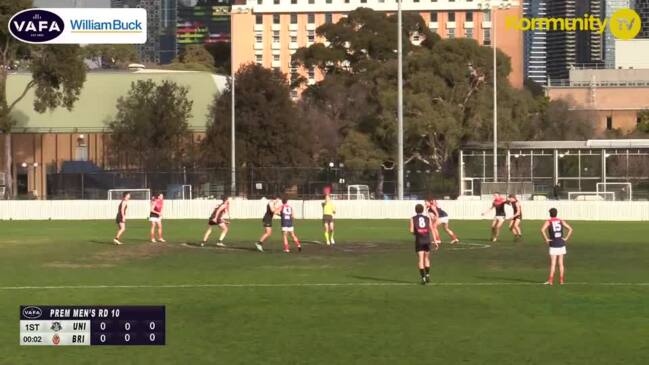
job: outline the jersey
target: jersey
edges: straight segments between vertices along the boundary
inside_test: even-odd
[[[431,243],[430,218],[422,214],[418,214],[414,216],[413,215],[412,220],[414,229],[415,243],[417,245],[426,245]]]
[[[429,206],[428,211],[430,213],[434,213],[434,211],[433,207],[435,207],[437,208],[438,218],[441,218],[448,217],[448,214],[442,208],[438,206],[437,201],[434,201],[427,206]]]
[[[549,247],[563,247],[566,245],[563,236],[563,222],[561,219],[554,217],[556,218],[550,218],[547,222],[549,223],[548,230],[550,240]]]
[[[162,199],[157,199],[153,201],[153,208],[151,214],[150,212],[150,216],[155,217],[159,217],[161,212],[162,212],[163,207],[163,203],[164,204]]]
[[[274,215],[274,211],[271,207],[271,203],[274,203],[274,200],[273,202],[269,202],[266,206],[266,211],[263,217],[262,221],[266,224],[272,224],[273,217]]]
[[[293,213],[293,209],[290,205],[286,204],[283,204],[281,208],[280,216],[281,220],[281,226],[284,227],[293,227],[293,219],[292,217]]]
[[[116,221],[117,223],[121,223],[124,221],[124,217],[122,214],[122,208],[126,201],[122,200],[119,205],[116,217]],[[128,208],[128,205],[124,206],[124,215],[125,215]]]
[[[323,215],[328,215],[333,216],[335,211],[335,205],[330,201],[328,202],[324,202],[323,205]]]
[[[229,205],[226,204],[228,203],[222,203],[214,209],[209,219],[211,221],[215,221],[220,224],[223,220],[223,217],[225,214],[229,209]],[[219,212],[219,210],[223,205],[225,205],[224,209],[223,209]],[[218,216],[217,213],[218,211],[219,213],[218,212]]]
[[[495,207],[495,215],[498,217],[506,217],[505,208],[506,201],[503,199],[498,198],[500,199],[494,199],[493,204],[494,209]]]
[[[519,202],[517,201],[513,202],[511,204],[513,211],[513,215],[516,216],[519,212]],[[518,218],[522,218],[522,213],[521,216],[516,217]]]

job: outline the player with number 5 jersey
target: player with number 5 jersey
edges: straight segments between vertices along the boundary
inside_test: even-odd
[[[549,245],[550,265],[550,271],[548,279],[545,283],[547,285],[553,285],[553,281],[557,263],[558,263],[560,272],[560,284],[564,285],[564,257],[566,254],[566,244],[572,235],[573,229],[567,222],[557,217],[558,213],[556,207],[549,210],[550,219],[545,222],[541,228],[541,232],[545,241]],[[564,237],[564,228],[568,230],[567,234]]]

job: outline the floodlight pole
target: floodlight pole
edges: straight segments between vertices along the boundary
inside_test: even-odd
[[[230,40],[231,54],[231,180],[230,195],[236,195],[236,162],[235,125],[235,79],[235,60],[234,56],[235,54],[232,35],[234,34],[233,24],[232,17],[230,21],[231,29],[231,36]]]
[[[403,122],[403,64],[402,15],[402,5],[401,7],[402,0],[397,0],[398,6],[398,87],[398,164],[398,179],[397,183],[398,197],[399,200],[403,200],[404,196],[404,170],[403,141],[404,137]]]
[[[490,6],[491,16],[493,35],[493,42],[492,46],[493,52],[493,118],[493,168],[494,182],[498,182],[497,141],[498,143],[498,124],[497,117],[498,119],[497,92],[497,55],[496,32],[496,13],[493,6]]]

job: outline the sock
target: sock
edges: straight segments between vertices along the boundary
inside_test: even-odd
[[[286,251],[290,250],[289,249],[288,243],[284,243],[284,250]]]
[[[334,231],[331,231],[330,234],[330,238],[333,242],[334,238]]]
[[[430,268],[431,267],[427,267],[426,266],[425,271],[426,276],[429,276]]]
[[[451,236],[451,237],[453,240],[457,240],[458,238],[456,237],[458,236],[453,233]]]
[[[223,233],[220,235],[219,242],[222,242],[225,237],[225,234]]]
[[[298,248],[302,246],[301,245],[299,240],[296,240],[295,243]]]
[[[325,231],[324,234],[325,238],[325,242],[328,243],[330,243],[330,240],[329,233]]]
[[[550,275],[548,279],[549,282],[553,282],[553,275]]]
[[[425,276],[425,270],[423,269],[419,269],[420,274],[421,278],[424,278]]]
[[[262,245],[263,245],[263,241],[257,241],[257,244]]]

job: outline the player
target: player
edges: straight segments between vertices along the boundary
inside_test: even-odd
[[[231,198],[225,195],[222,199],[222,203],[215,208],[212,213],[208,221],[208,228],[204,235],[203,239],[201,243],[201,248],[205,245],[212,231],[212,226],[217,225],[222,231],[219,239],[216,244],[219,247],[225,247],[223,241],[227,234],[229,229],[228,230],[229,221],[224,218],[227,213],[229,217]]]
[[[498,239],[500,231],[505,221],[506,216],[505,209],[505,204],[508,202],[497,192],[493,194],[493,198],[492,206],[486,211],[482,215],[484,216],[492,210],[495,210],[495,216],[492,222],[491,229],[491,238],[492,242],[496,242]]]
[[[508,202],[511,206],[513,210],[513,215],[511,219],[509,227],[514,236],[514,240],[517,241],[521,239],[522,235],[522,231],[520,226],[522,218],[522,207],[520,202],[517,198],[515,194],[510,194],[509,197]]]
[[[288,234],[290,233],[292,237],[293,241],[296,245],[299,253],[302,250],[301,245],[295,233],[293,224],[294,218],[293,208],[288,204],[288,198],[282,198],[282,204],[280,214],[281,223],[283,235],[284,252],[289,253],[290,251],[288,243]]]
[[[424,210],[424,206],[421,204],[416,204],[415,209],[416,215],[411,218],[409,225],[409,231],[415,236],[415,248],[418,258],[418,267],[421,278],[421,284],[424,285],[430,281],[429,273],[430,271],[430,257],[429,259],[431,241],[437,250],[440,245],[435,241],[431,240],[431,234],[434,229],[432,221],[428,216],[423,214]]]
[[[441,224],[445,231],[451,238],[451,244],[456,244],[460,242],[456,234],[450,229],[449,224],[449,217],[447,213],[440,207],[435,199],[431,198],[425,203],[428,208],[429,217],[432,219],[433,225],[433,236],[438,244],[441,244],[441,237],[438,228]]]
[[[324,231],[325,241],[327,245],[335,245],[334,234],[334,216],[336,212],[335,207],[331,199],[330,194],[325,194],[325,200],[322,204],[323,212],[323,217]]]
[[[162,193],[158,193],[154,198],[151,203],[151,207],[149,220],[151,223],[150,237],[152,243],[161,242],[166,242],[162,235],[162,211],[164,203],[164,196]],[[156,242],[155,236],[155,232],[157,226],[158,239]]]
[[[550,271],[548,279],[545,283],[545,285],[553,285],[554,275],[557,262],[558,260],[560,275],[560,284],[564,285],[564,256],[566,253],[566,244],[572,235],[573,229],[568,223],[556,217],[558,213],[556,208],[549,209],[550,219],[545,222],[541,228],[541,232],[545,241],[549,245],[550,265]],[[564,238],[563,232],[564,227],[569,231]]]
[[[118,210],[116,218],[116,222],[118,226],[118,230],[115,237],[113,241],[116,245],[121,245],[122,243],[120,239],[126,228],[126,214],[128,206],[128,202],[130,199],[130,193],[125,191],[122,195],[122,199],[118,207]]]
[[[266,211],[262,219],[264,229],[264,233],[261,237],[255,244],[256,249],[260,252],[263,252],[263,244],[266,239],[271,236],[272,232],[272,224],[274,216],[279,214],[282,205],[280,200],[277,196],[273,196],[266,206]]]

